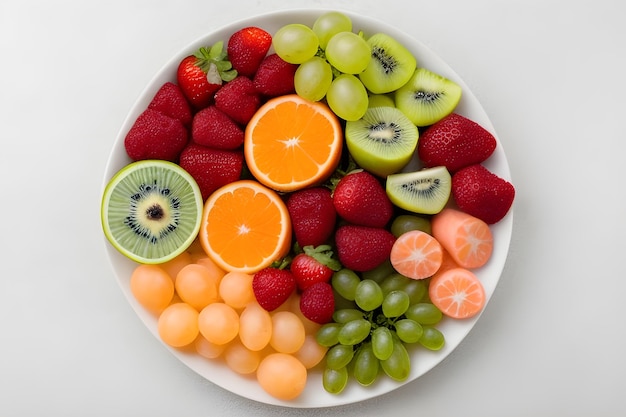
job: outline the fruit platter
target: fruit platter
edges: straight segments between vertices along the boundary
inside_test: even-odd
[[[238,21],[209,32],[178,53],[150,81],[127,116],[112,147],[103,182],[101,218],[106,249],[119,285],[136,313],[153,335],[180,361],[207,380],[242,397],[269,404],[301,408],[328,407],[366,400],[389,392],[426,374],[455,350],[481,316],[500,279],[510,244],[515,191],[503,147],[484,109],[461,78],[446,63],[416,39],[381,21],[345,11],[312,9],[280,11]]]

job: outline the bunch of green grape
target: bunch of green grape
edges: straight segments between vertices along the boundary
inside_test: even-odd
[[[349,380],[350,374],[362,385],[367,386],[373,383],[381,372],[395,380],[402,381],[407,380],[411,369],[410,356],[407,349],[409,345],[418,344],[430,350],[439,350],[445,345],[444,335],[435,327],[443,317],[442,312],[428,300],[426,281],[412,280],[400,274],[376,271],[362,276],[348,269],[342,269],[334,274],[331,283],[342,303],[333,316],[333,321],[322,326],[316,334],[318,343],[328,348],[322,380],[325,391],[335,394],[342,392]]]
[[[339,12],[328,12],[319,16],[311,27],[300,23],[288,24],[280,28],[273,36],[274,51],[285,61],[299,65],[294,77],[295,92],[302,97],[314,101],[319,101],[325,98],[327,103],[334,113],[345,120],[359,120],[368,108],[368,92],[357,75],[365,70],[371,59],[371,48],[362,35],[353,32],[351,18]]]

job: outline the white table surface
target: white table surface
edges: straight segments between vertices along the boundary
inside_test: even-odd
[[[235,416],[367,416],[371,415],[478,416],[624,416],[626,274],[623,266],[626,230],[623,163],[626,78],[626,5],[622,0],[574,1],[374,1],[370,0],[262,1],[87,1],[5,0],[0,3],[0,179],[0,259],[0,416]],[[423,42],[452,66],[482,102],[504,146],[517,190],[513,235],[508,260],[497,289],[475,329],[449,357],[425,376],[384,396],[352,405],[320,410],[279,408],[247,400],[215,386],[181,364],[148,332],[124,298],[107,260],[99,220],[99,205],[103,172],[112,143],[129,109],[148,82],[173,54],[211,29],[235,20],[276,9],[334,7],[359,12],[394,24]]]

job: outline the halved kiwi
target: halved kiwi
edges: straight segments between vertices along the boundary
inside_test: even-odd
[[[189,173],[176,164],[161,160],[143,160],[128,164],[114,175],[105,187],[101,205],[101,220],[105,235],[111,244],[121,253],[136,262],[148,264],[158,264],[173,259],[189,247],[198,234],[202,217],[203,201],[199,187]]]
[[[373,107],[368,109],[360,120],[346,122],[345,133],[345,138],[348,149],[357,165],[381,177],[397,172],[408,164],[416,149],[419,135],[417,127],[409,121],[407,117],[399,110],[393,107]]]
[[[412,122],[419,127],[428,126],[440,120],[452,112],[460,101],[462,94],[462,88],[456,83],[438,74],[432,72],[424,68],[417,68],[410,80],[395,92],[395,97],[396,107],[405,113]]]
[[[405,172],[389,175],[386,182],[386,192],[391,201],[397,206],[411,212],[422,214],[435,214],[441,211],[445,206],[449,199],[451,191],[451,175],[444,166],[439,166],[412,172]]]
[[[377,33],[368,38],[367,42],[370,46],[372,50],[372,56],[366,69],[359,74],[359,78],[365,86],[371,93],[378,94],[388,93],[398,89],[408,81],[413,74],[417,64],[416,59],[410,51],[394,38],[384,33]]]

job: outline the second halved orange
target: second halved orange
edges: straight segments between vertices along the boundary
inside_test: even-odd
[[[270,188],[282,192],[290,192],[323,182],[333,173],[340,160],[343,140],[343,132],[338,119],[325,103],[308,101],[295,94],[291,94],[271,99],[262,106],[248,123],[245,134],[244,151],[247,166],[254,177],[260,182]]]
[[[291,224],[287,207],[276,192],[255,181],[249,180],[239,180],[222,187],[211,194],[205,203],[199,238],[204,251],[219,267],[228,272],[235,271],[252,274],[280,259],[288,253],[291,243]]]

